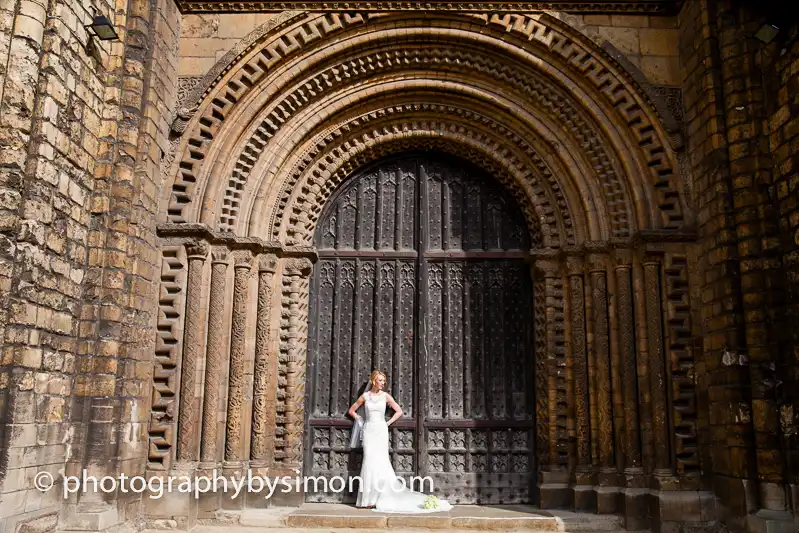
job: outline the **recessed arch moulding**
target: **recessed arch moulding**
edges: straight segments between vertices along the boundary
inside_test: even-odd
[[[181,136],[161,199],[160,228],[168,268],[192,270],[186,249],[207,243],[218,252],[194,263],[218,298],[230,298],[234,316],[224,323],[235,331],[235,305],[253,309],[259,333],[241,346],[269,371],[260,386],[256,375],[252,402],[228,403],[246,423],[226,431],[243,435],[235,460],[289,469],[301,462],[308,277],[315,225],[328,198],[353,171],[384,156],[410,150],[443,151],[471,161],[498,178],[522,207],[534,246],[530,256],[540,314],[555,318],[541,322],[536,357],[540,399],[536,432],[541,505],[573,504],[608,512],[624,509],[631,529],[650,521],[648,491],[683,476],[675,486],[699,488],[697,458],[681,451],[680,435],[696,435],[696,427],[681,427],[681,412],[663,388],[682,378],[677,375],[655,384],[651,373],[672,371],[662,363],[681,342],[690,343],[690,309],[665,305],[671,299],[688,299],[666,283],[669,277],[688,278],[692,221],[666,131],[644,89],[614,60],[577,31],[549,14],[504,16],[454,13],[324,14],[286,12],[257,30],[217,65],[178,114],[172,129]],[[177,457],[171,438],[150,430],[159,447],[151,456],[152,469],[170,469],[175,461],[197,457]],[[662,309],[651,308],[631,296],[633,287],[649,290]],[[682,318],[687,322],[687,340],[667,330]],[[658,425],[658,408],[675,411],[668,424]],[[588,442],[586,450],[569,438],[567,425]],[[205,459],[230,460],[220,438],[219,450]],[[595,386],[586,384],[589,363],[599,371]],[[619,411],[628,400],[637,404],[640,387],[640,409]],[[267,417],[274,429],[263,429],[256,417]],[[606,413],[615,422],[609,430],[600,423]],[[695,407],[690,386],[685,386],[686,402]],[[693,363],[689,347],[686,358],[681,373]],[[222,248],[239,255],[222,261]],[[657,430],[669,446],[659,451]],[[651,349],[662,355],[650,364]],[[158,424],[178,424],[161,416]],[[170,330],[175,337],[183,318]],[[602,375],[602,357],[610,368]],[[184,279],[181,290],[192,291]]]

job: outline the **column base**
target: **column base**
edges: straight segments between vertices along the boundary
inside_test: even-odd
[[[621,503],[621,512],[624,522],[625,529],[630,530],[648,530],[651,526],[651,521],[649,515],[649,509],[650,491],[646,488],[623,488],[621,492],[620,505]]]
[[[652,524],[652,530],[659,533],[676,533],[684,531],[686,527],[693,527],[701,529],[710,525],[717,519],[715,496],[711,491],[683,491],[677,490],[671,491],[661,490],[652,492],[650,498],[650,513]]]
[[[545,471],[539,473],[539,489],[540,501],[539,505],[541,509],[570,508],[572,504],[572,495],[569,484],[569,471],[561,470],[563,471]]]
[[[761,510],[753,515],[749,515],[746,519],[746,528],[749,533],[796,533],[798,525],[791,513],[787,511],[777,511]]]
[[[573,485],[571,489],[572,490],[573,508],[574,511],[589,512],[596,512],[597,504],[596,494],[593,485]]]
[[[117,506],[113,504],[98,503],[87,504],[68,504],[65,510],[63,524],[58,528],[65,531],[103,531],[120,523]]]
[[[596,496],[596,510],[597,514],[616,514],[619,510],[619,498],[620,488],[615,486],[596,486],[594,488]]]
[[[197,523],[199,508],[199,499],[195,497],[195,491],[200,489],[196,482],[198,474],[196,463],[174,469],[170,471],[146,472],[147,479],[159,477],[162,481],[162,487],[155,487],[158,492],[148,491],[143,493],[141,503],[142,516],[147,529],[191,530]],[[171,489],[169,485],[171,477]]]

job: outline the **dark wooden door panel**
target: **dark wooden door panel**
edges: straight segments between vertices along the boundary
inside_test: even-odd
[[[348,451],[350,424],[345,410],[363,390],[369,372],[376,367],[386,372],[390,391],[404,409],[404,417],[391,428],[391,457],[397,474],[431,476],[437,493],[457,503],[500,503],[529,502],[533,471],[533,373],[531,285],[524,255],[529,245],[523,216],[497,183],[472,166],[449,158],[420,155],[391,160],[358,173],[342,187],[321,216],[315,240],[321,257],[315,268],[312,287],[311,351],[306,473],[319,476],[358,475],[361,453]],[[310,493],[312,501],[354,501],[355,493]]]

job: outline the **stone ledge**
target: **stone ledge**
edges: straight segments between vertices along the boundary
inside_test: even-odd
[[[564,531],[562,520],[548,512],[541,512],[530,506],[455,506],[450,512],[436,512],[414,515],[406,514],[402,515],[376,512],[347,505],[325,504],[317,504],[309,503],[286,516],[285,523],[288,527],[307,528],[401,529],[408,528],[463,530],[503,531],[521,529],[536,531]]]

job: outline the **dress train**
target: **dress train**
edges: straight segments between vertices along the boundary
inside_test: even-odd
[[[407,487],[401,478],[397,477],[390,461],[389,452],[389,434],[385,416],[387,402],[385,392],[374,395],[369,391],[363,394],[366,413],[365,422],[362,430],[363,458],[360,476],[360,487],[356,503],[357,507],[375,507],[375,511],[387,513],[402,513],[411,514],[449,511],[453,507],[448,501],[438,500],[438,509],[424,509],[424,503],[428,495],[414,491]]]

